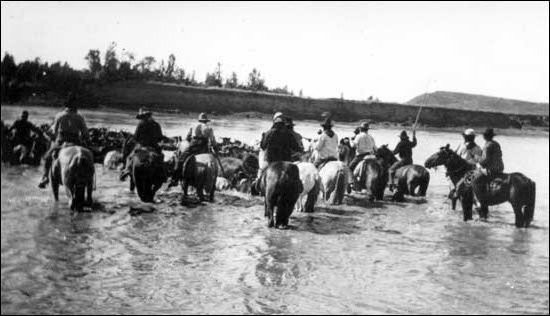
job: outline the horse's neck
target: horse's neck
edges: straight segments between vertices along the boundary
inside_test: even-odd
[[[465,160],[458,156],[455,156],[455,157],[445,164],[446,169],[448,174],[451,179],[452,182],[456,184],[469,170],[473,169],[471,165]]]

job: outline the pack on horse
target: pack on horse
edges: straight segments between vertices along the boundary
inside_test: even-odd
[[[412,196],[425,196],[430,180],[430,175],[426,168],[419,165],[412,164],[403,166],[397,169],[395,173],[395,177],[397,180],[396,191],[393,196],[393,199],[397,201],[402,201],[405,194]],[[377,158],[381,159],[386,166],[392,166],[397,160],[392,151],[385,145],[377,149]]]
[[[354,184],[354,188],[356,191],[367,190],[367,197],[369,201],[379,200],[383,200],[385,188],[387,184],[388,177],[387,174],[389,166],[387,166],[381,158],[370,157],[362,160],[359,162],[353,171]]]
[[[219,163],[216,157],[212,154],[208,153],[204,153],[188,157],[184,163],[181,179],[181,185],[183,193],[181,201],[183,205],[188,195],[188,188],[190,185],[194,187],[197,195],[200,201],[206,200],[204,193],[206,191],[209,201],[213,203],[216,187],[216,182],[217,174],[219,173],[218,168]]]
[[[55,201],[58,201],[58,191],[60,185],[64,185],[66,189],[66,193],[70,200],[70,206],[71,210],[81,211],[85,203],[91,206],[92,202],[92,195],[94,184],[94,177],[95,171],[93,153],[84,147],[75,145],[71,143],[65,143],[58,153],[52,164],[50,171],[50,181]]]
[[[479,212],[480,217],[484,219],[488,218],[488,206],[508,202],[512,205],[515,215],[515,225],[518,227],[528,227],[533,219],[535,205],[536,189],[536,183],[521,173],[503,173],[489,176],[484,186],[480,188],[474,188],[471,184],[474,173],[479,171],[474,170],[471,164],[462,158],[447,145],[432,155],[426,160],[425,165],[427,168],[431,168],[442,165],[446,167],[447,173],[451,179],[456,185],[456,195],[460,200],[462,205],[464,222],[472,219],[472,209],[475,195],[481,205]]]

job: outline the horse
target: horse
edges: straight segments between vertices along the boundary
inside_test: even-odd
[[[339,159],[338,160],[342,161],[348,165],[349,165],[355,156],[355,151],[353,147],[351,146],[349,138],[346,137],[342,139],[341,138],[338,148]]]
[[[291,162],[277,161],[269,164],[261,178],[257,183],[253,191],[260,192],[264,197],[264,215],[267,219],[267,225],[270,229],[272,227],[279,228],[287,228],[289,219],[298,198],[303,189],[302,181],[300,179],[298,166]]]
[[[405,194],[412,196],[426,196],[426,192],[430,181],[430,174],[425,167],[418,165],[412,164],[401,167],[397,169],[394,176],[397,180],[397,186],[396,191],[393,196],[393,200],[398,201],[402,201]],[[397,161],[392,151],[385,145],[378,148],[376,155],[384,161],[385,165],[390,166]]]
[[[189,184],[195,188],[200,201],[206,200],[204,196],[204,191],[208,192],[209,202],[213,202],[216,188],[216,180],[219,173],[218,168],[218,162],[215,156],[209,153],[198,154],[187,158],[183,165],[182,172],[183,173],[181,183],[183,194],[181,202],[183,205],[187,196]]]
[[[374,201],[374,199],[379,200],[383,200],[385,188],[386,187],[388,178],[387,174],[388,167],[385,166],[382,160],[370,157],[359,162],[353,171],[354,183],[354,190],[359,191],[366,189],[367,193],[367,197],[370,202]]]
[[[34,135],[31,139],[30,144],[19,144],[15,146],[11,149],[11,164],[17,165],[21,164],[25,164],[29,165],[36,166],[40,165],[41,159],[49,147],[49,142],[44,136]]]
[[[329,161],[319,170],[319,174],[321,181],[324,200],[334,205],[341,204],[343,200],[344,194],[349,184],[353,179],[349,168],[343,161]]]
[[[528,227],[533,219],[535,206],[536,192],[536,183],[526,176],[521,173],[505,173],[487,176],[485,184],[480,187],[474,186],[471,182],[475,172],[481,172],[475,169],[456,153],[447,145],[429,157],[425,163],[425,167],[432,168],[441,165],[445,166],[448,174],[453,182],[456,182],[456,195],[460,200],[462,205],[464,222],[472,219],[472,208],[475,196],[481,205],[478,211],[480,218],[487,219],[489,210],[488,206],[501,204],[507,202],[511,204],[515,214],[515,223],[516,227]]]
[[[161,155],[152,148],[140,146],[137,146],[129,157],[128,163],[130,164],[130,190],[137,187],[137,192],[140,199],[144,202],[153,202],[155,194],[162,185],[167,179],[163,160]]]
[[[70,200],[70,210],[81,211],[84,204],[85,190],[87,195],[86,204],[92,205],[92,194],[94,183],[94,177],[95,171],[93,155],[91,151],[83,147],[70,144],[66,144],[60,149],[56,159],[53,161],[50,173],[50,181],[55,201],[59,199],[58,194],[60,185],[64,185],[66,189],[66,193]]]
[[[296,204],[297,211],[304,212],[313,212],[322,185],[318,170],[316,169],[314,164],[307,162],[295,162],[298,168],[299,172],[299,176],[302,183],[303,190],[300,195]]]

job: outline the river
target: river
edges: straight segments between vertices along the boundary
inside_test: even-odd
[[[515,229],[512,207],[507,204],[491,207],[488,221],[463,222],[460,207],[453,212],[446,197],[448,189],[444,168],[430,170],[431,180],[426,199],[408,198],[405,203],[391,202],[388,194],[383,202],[368,203],[359,195],[347,196],[343,206],[329,206],[319,203],[314,214],[293,213],[289,230],[267,229],[263,214],[262,199],[233,192],[217,193],[215,202],[187,208],[178,204],[180,189],[160,193],[153,213],[131,216],[128,209],[139,204],[137,196],[128,191],[128,184],[119,182],[117,173],[96,165],[97,181],[94,212],[71,214],[64,193],[55,204],[50,191],[36,188],[42,170],[33,167],[1,165],[1,313],[124,314],[143,313],[260,314],[373,313],[484,314],[549,313],[549,136],[496,136],[503,148],[506,171],[520,171],[537,182],[537,200],[532,228]],[[216,116],[212,122],[217,136],[232,137],[252,144],[271,123],[267,120]],[[417,131],[418,145],[414,152],[415,163],[421,163],[441,146],[460,144],[461,136],[455,133]],[[110,110],[84,111],[88,125],[133,130],[136,123],[133,113]],[[183,135],[194,119],[189,116],[158,114],[157,118],[167,136]],[[378,143],[396,146],[399,130],[377,128],[370,131]],[[55,109],[29,106],[31,121],[38,123],[51,122]],[[319,123],[296,121],[296,130],[306,137],[314,136]],[[10,124],[19,114],[22,107],[2,106],[2,119]],[[336,122],[336,134],[350,137],[355,125]]]

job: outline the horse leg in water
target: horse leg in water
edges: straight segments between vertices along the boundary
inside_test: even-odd
[[[487,204],[481,203],[480,201],[480,208],[478,209],[478,213],[481,219],[486,220],[487,220],[488,216],[489,209]]]
[[[275,213],[274,210],[277,197],[274,197],[272,193],[270,192],[266,192],[265,201],[265,214],[267,218],[267,224],[268,228],[271,228],[275,226],[275,222],[276,220],[274,217]]]
[[[512,205],[515,215],[515,226],[519,228],[524,227],[525,217],[523,213],[523,205],[519,204],[514,204],[516,205]]]
[[[131,176],[130,179],[130,186],[129,188],[131,192],[134,192],[135,188],[135,184],[133,176]]]
[[[460,199],[463,212],[463,220],[465,221],[472,220],[473,218],[472,210],[473,204],[473,196],[471,192],[468,192],[463,195]]]
[[[88,183],[86,187],[87,198],[86,203],[89,207],[90,206],[93,204],[92,197],[93,187],[93,183]]]

